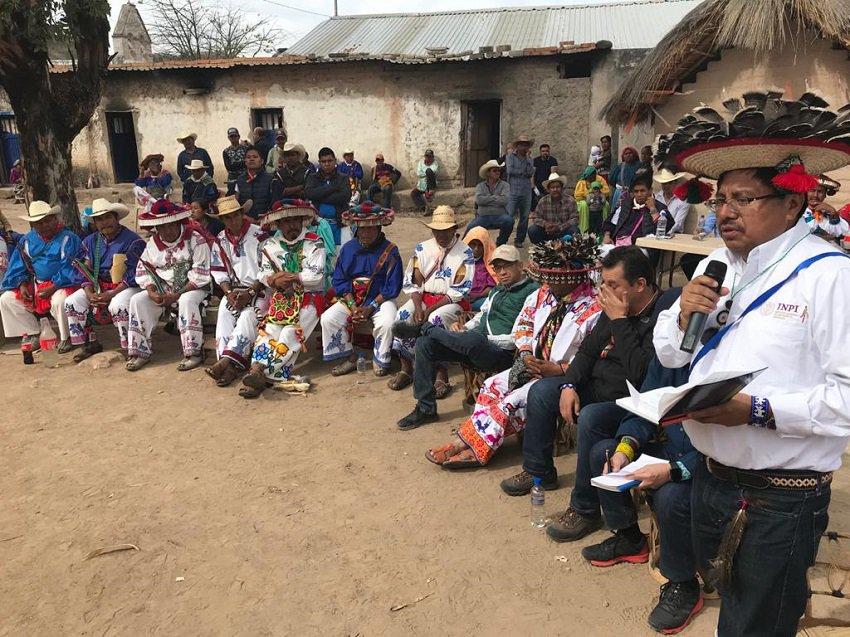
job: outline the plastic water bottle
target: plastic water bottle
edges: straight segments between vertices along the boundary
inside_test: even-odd
[[[535,528],[544,528],[547,522],[545,512],[545,491],[542,486],[542,479],[539,477],[533,477],[533,486],[531,490],[531,525]]]
[[[28,333],[23,333],[21,341],[21,349],[23,361],[23,365],[29,365],[34,363],[32,342],[29,337]]]
[[[696,226],[693,232],[693,238],[696,240],[703,240],[705,236],[705,215],[700,215]]]
[[[667,228],[667,224],[666,215],[663,213],[661,213],[657,222],[656,237],[658,239],[668,239],[666,232]]]
[[[41,357],[44,364],[48,367],[58,367],[58,338],[51,326],[48,318],[44,317],[40,319],[40,329],[39,344],[42,352]]]
[[[357,369],[357,373],[360,375],[365,375],[367,366],[365,358],[363,353],[359,353],[356,365]]]

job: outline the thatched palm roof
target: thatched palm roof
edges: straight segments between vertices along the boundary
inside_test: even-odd
[[[706,0],[682,19],[640,63],[622,85],[617,93],[602,110],[602,116],[613,125],[647,118],[653,104],[660,104],[672,95],[683,80],[701,68],[707,61],[716,57],[721,49],[736,48],[765,53],[780,46],[798,30],[807,29],[850,49],[850,0]]]

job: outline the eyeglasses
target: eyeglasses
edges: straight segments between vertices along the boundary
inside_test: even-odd
[[[785,195],[774,193],[764,195],[755,197],[736,197],[728,200],[724,198],[717,198],[706,201],[706,205],[711,212],[717,213],[723,206],[728,205],[734,213],[739,214],[741,210],[747,207],[756,201],[774,198],[781,198]]]

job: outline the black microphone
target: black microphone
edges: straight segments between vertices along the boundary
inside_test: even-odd
[[[705,313],[699,312],[695,312],[691,314],[682,342],[679,350],[691,353],[693,352],[702,335],[707,317]],[[715,260],[711,260],[708,264],[703,274],[717,282],[717,290],[719,293],[726,275],[727,268],[727,264],[721,261]]]

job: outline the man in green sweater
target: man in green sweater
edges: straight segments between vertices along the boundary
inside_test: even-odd
[[[417,337],[414,373],[414,396],[418,403],[410,414],[398,422],[399,429],[407,430],[438,420],[434,383],[437,365],[442,362],[460,362],[484,371],[497,372],[510,368],[513,363],[515,346],[511,334],[514,323],[528,295],[536,291],[539,285],[526,276],[519,251],[514,246],[502,245],[493,250],[490,262],[497,274],[498,284],[490,292],[480,311],[467,323],[457,323],[445,330],[427,322],[420,327],[396,323],[396,336]],[[399,335],[398,330],[412,332]]]

